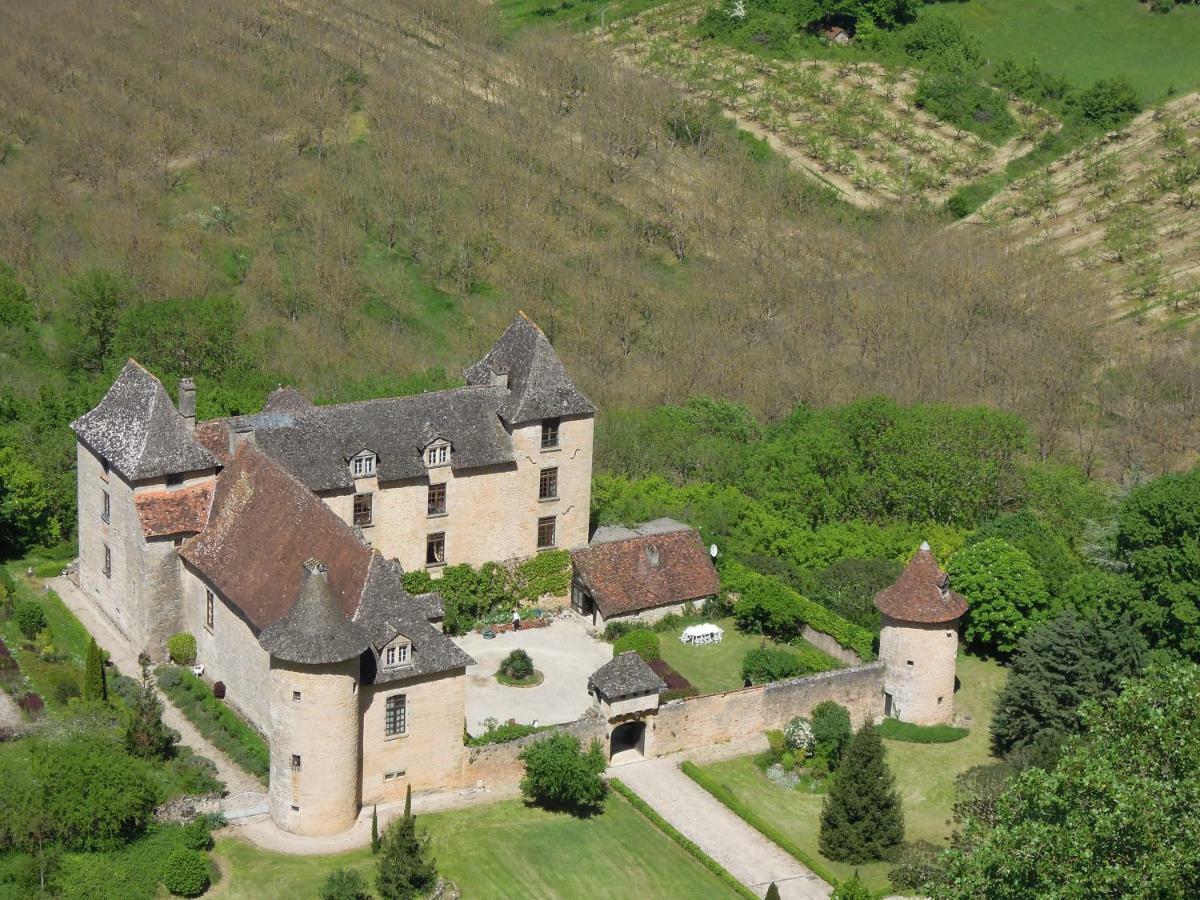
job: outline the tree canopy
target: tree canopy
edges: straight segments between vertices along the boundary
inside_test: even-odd
[[[964,634],[967,642],[986,652],[1008,654],[1016,648],[1018,642],[1030,627],[1048,608],[1049,600],[1042,577],[1035,568],[1028,554],[997,538],[989,538],[964,548],[950,561],[947,571],[954,589],[963,595],[969,603]]]

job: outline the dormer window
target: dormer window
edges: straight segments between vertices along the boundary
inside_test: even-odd
[[[364,450],[352,458],[350,462],[352,474],[354,478],[374,477],[376,473],[376,455],[370,451]]]
[[[438,441],[426,448],[425,455],[425,462],[428,467],[434,467],[448,464],[450,453],[450,447],[448,443],[444,441]]]
[[[385,669],[397,668],[408,665],[411,660],[411,644],[406,638],[400,638],[385,647],[382,654],[382,664]]]

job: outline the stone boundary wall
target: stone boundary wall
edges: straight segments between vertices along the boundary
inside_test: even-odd
[[[529,745],[555,732],[565,732],[578,737],[585,748],[592,739],[605,741],[605,723],[598,713],[590,712],[576,721],[567,723],[508,742],[464,747],[462,753],[462,767],[459,787],[472,787],[480,783],[493,790],[506,786],[515,786],[524,775],[524,767],[519,758],[520,753]]]
[[[866,721],[876,721],[882,717],[884,664],[878,662],[750,688],[671,701],[660,706],[658,713],[649,720],[653,731],[652,752],[657,756],[719,744],[743,741],[760,735],[767,730],[780,729],[796,715],[808,715],[817,704],[830,699],[847,708],[856,729]]]
[[[832,636],[817,630],[806,624],[802,631],[803,639],[845,665],[852,666],[861,665],[864,661],[858,654],[837,642]]]

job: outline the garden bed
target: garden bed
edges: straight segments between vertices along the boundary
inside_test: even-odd
[[[212,688],[188,670],[172,666],[165,666],[156,671],[159,686],[202,735],[230,757],[239,766],[265,783],[269,777],[270,761],[268,746],[265,740],[231,708],[213,695]]]

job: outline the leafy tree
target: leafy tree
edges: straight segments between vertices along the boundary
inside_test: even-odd
[[[1079,728],[1079,708],[1088,699],[1106,699],[1116,695],[1123,680],[1140,674],[1147,647],[1141,635],[1126,623],[1105,623],[1101,625],[1079,616],[1072,608],[1066,608],[1050,621],[1034,627],[1021,642],[1012,662],[1009,678],[999,696],[991,728],[992,748],[999,756],[1031,748],[1038,739],[1059,743]]]
[[[133,298],[133,287],[124,277],[99,269],[88,272],[74,280],[69,287],[70,307],[74,314],[74,333],[72,343],[73,362],[91,374],[98,374],[108,362],[121,311]]]
[[[964,28],[960,22],[945,15],[931,14],[922,17],[898,36],[899,45],[907,55],[922,63],[961,67],[977,64],[983,54],[980,42]]]
[[[1141,110],[1141,102],[1134,87],[1124,75],[1113,78],[1097,80],[1092,87],[1070,98],[1071,112],[1087,123],[1104,128],[1113,128],[1122,124]]]
[[[366,881],[360,873],[353,869],[339,868],[330,873],[323,885],[320,892],[320,900],[370,900],[371,895]]]
[[[0,262],[0,327],[14,327],[25,328],[31,326],[33,318],[29,296],[25,288],[18,279],[15,270],[5,263]]]
[[[154,687],[148,670],[143,670],[142,679],[137,689],[129,712],[125,735],[127,749],[132,755],[147,759],[168,759],[174,752],[174,737],[162,720],[163,703]]]
[[[243,314],[237,300],[220,296],[148,301],[132,305],[121,312],[112,340],[114,352],[121,357],[133,357],[149,368],[172,376],[199,375],[219,379],[230,372],[248,365],[243,336]]]
[[[1117,550],[1129,564],[1129,571],[1140,587],[1142,599],[1133,612],[1152,645],[1173,649],[1200,661],[1200,548],[1196,537],[1200,532],[1200,468],[1184,474],[1164,476],[1137,488],[1128,495],[1118,511]]]
[[[855,735],[849,746],[835,782],[826,798],[822,809],[819,842],[821,853],[839,862],[860,863],[888,858],[904,839],[903,815],[893,776],[886,762],[884,746],[875,727],[867,724]]]
[[[1042,577],[1033,566],[1028,554],[997,538],[989,538],[965,548],[953,557],[947,569],[952,585],[969,603],[964,634],[967,642],[983,650],[1005,654],[1012,652],[1020,639],[1034,622],[1044,615],[1049,605],[1049,600]]]
[[[1072,607],[1082,615],[1104,620],[1116,620],[1128,611],[1134,616],[1142,601],[1142,595],[1137,582],[1130,574],[1104,571],[1093,567],[1088,567],[1071,577],[1062,588],[1059,597],[1064,606]]]
[[[1031,767],[1019,776],[999,801],[994,827],[976,819],[969,820],[962,846],[947,853],[947,882],[937,894],[952,900],[983,897],[996,898],[1108,896],[1183,898],[1200,894],[1200,723],[1200,667],[1181,662],[1153,672],[1129,685],[1117,699],[1106,704],[1090,703],[1084,709],[1082,734],[1068,743],[1053,772]]]
[[[880,626],[880,615],[873,601],[876,594],[896,580],[903,568],[901,563],[894,559],[845,559],[835,562],[815,575],[812,589],[807,593],[812,599],[857,625],[877,631]]]
[[[90,637],[88,644],[83,692],[83,700],[107,701],[107,685],[102,656],[94,637]]]
[[[818,704],[812,711],[811,720],[814,742],[814,755],[826,760],[831,770],[836,769],[853,737],[853,733],[849,713],[845,708],[836,702],[827,700]]]
[[[850,878],[846,879],[834,889],[830,896],[830,900],[874,900],[874,893],[863,884],[856,870]]]
[[[1080,569],[1079,563],[1065,543],[1044,523],[1030,511],[1024,510],[1017,513],[1001,516],[982,526],[967,541],[968,546],[990,538],[999,538],[1027,554],[1044,581],[1048,594],[1053,597],[1059,597],[1069,581]]]
[[[601,776],[607,766],[605,755],[599,741],[593,741],[587,751],[583,750],[577,736],[559,732],[535,742],[523,750],[519,757],[524,764],[526,773],[520,784],[523,795],[529,800],[550,809],[562,809],[581,815],[588,815],[598,810],[607,792],[607,786]]]
[[[0,555],[17,555],[35,545],[56,543],[61,538],[61,525],[55,514],[55,500],[42,472],[25,460],[14,447],[0,447]]]
[[[377,867],[376,888],[382,900],[405,900],[422,895],[435,884],[437,877],[436,865],[430,855],[428,834],[417,828],[415,815],[411,813],[411,786],[407,788],[404,814],[387,826],[383,834]]]

